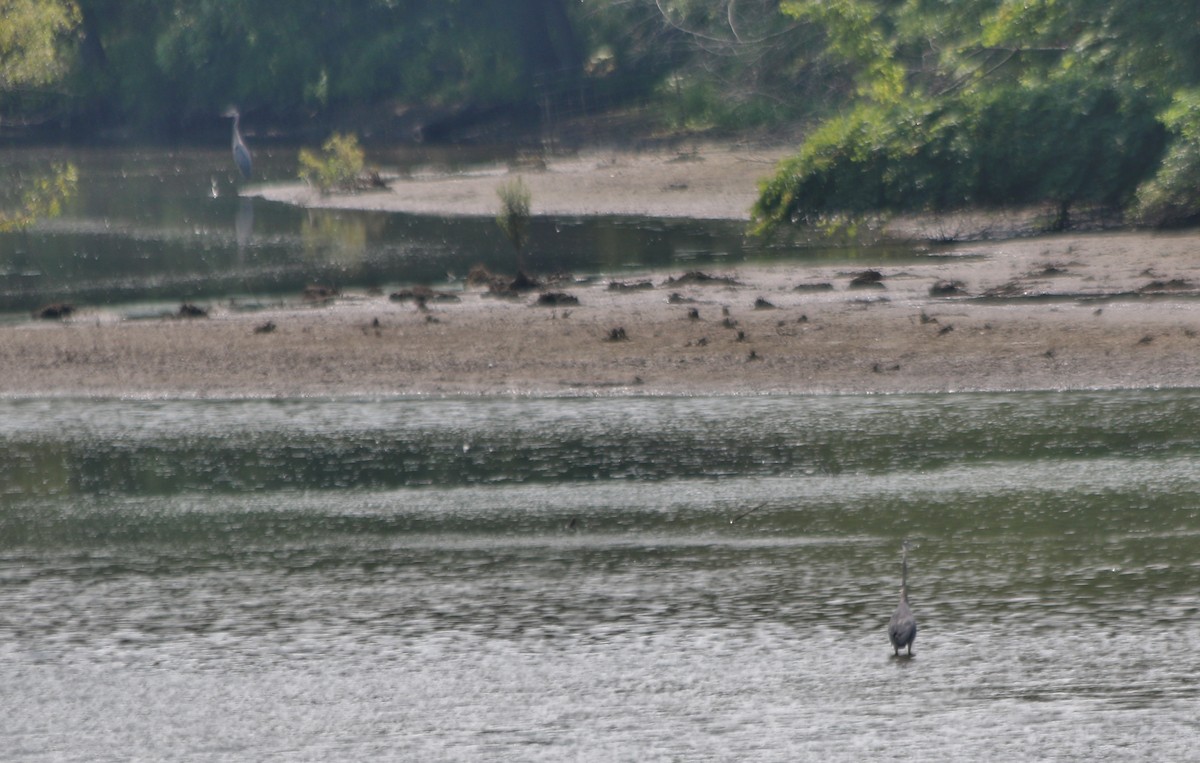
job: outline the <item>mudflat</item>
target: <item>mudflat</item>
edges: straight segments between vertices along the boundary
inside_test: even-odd
[[[421,299],[347,293],[316,303],[293,302],[253,313],[213,304],[206,317],[124,320],[104,310],[81,310],[60,321],[33,321],[0,326],[0,393],[6,396],[245,397],[440,395],[675,395],[932,392],[960,390],[1040,390],[1195,386],[1200,378],[1200,233],[1105,232],[993,240],[934,251],[925,261],[867,271],[844,266],[788,264],[573,280],[497,297],[484,287],[435,286],[442,294]],[[519,172],[532,189],[535,214],[636,214],[746,219],[760,179],[785,152],[779,149],[727,146],[652,154],[597,153],[534,171],[498,168],[467,175],[415,174],[378,193],[320,198],[297,186],[256,189],[261,195],[297,203],[448,214],[495,214],[495,188],[504,175]]]

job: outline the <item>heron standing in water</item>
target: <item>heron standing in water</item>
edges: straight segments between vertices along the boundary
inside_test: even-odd
[[[242,138],[239,128],[240,114],[236,108],[231,108],[223,116],[233,119],[232,136],[232,152],[235,163],[244,179],[250,179],[252,172],[252,161],[250,152]]]
[[[902,579],[899,604],[888,625],[888,638],[894,649],[894,656],[899,656],[899,648],[907,648],[907,655],[912,656],[912,645],[917,633],[917,624],[914,616],[909,606],[907,595],[907,553],[909,545],[906,540],[902,546]]]

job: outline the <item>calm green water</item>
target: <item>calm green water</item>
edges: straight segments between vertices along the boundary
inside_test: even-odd
[[[1190,760],[1200,748],[1200,390],[866,397],[275,401],[0,400],[0,750],[19,760],[654,760],[1077,759]],[[897,597],[900,543],[911,538],[910,587],[920,629],[913,659],[893,658],[883,630]]]
[[[478,263],[498,272],[515,272],[516,264],[512,249],[493,220],[342,211],[307,211],[258,199],[238,198],[229,150],[130,150],[0,149],[0,185],[22,175],[35,176],[55,162],[70,162],[78,168],[78,192],[61,215],[24,232],[0,233],[0,315],[19,316],[50,302],[68,301],[81,306],[112,306],[137,312],[147,303],[216,302],[235,297],[242,303],[295,297],[314,282],[346,289],[387,289],[409,283],[454,284]],[[524,265],[532,273],[619,276],[656,269],[684,269],[765,259],[793,258],[876,261],[883,257],[912,259],[918,255],[906,247],[812,247],[746,238],[744,222],[592,218],[536,218],[532,225]],[[369,158],[392,170],[417,165],[454,169],[473,157],[452,149],[373,152]],[[258,147],[255,153],[256,182],[292,182],[296,175],[296,148]]]

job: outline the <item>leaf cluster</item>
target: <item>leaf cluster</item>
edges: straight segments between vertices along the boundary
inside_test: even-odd
[[[1162,119],[1171,136],[1170,145],[1154,177],[1139,187],[1132,210],[1134,221],[1157,228],[1200,224],[1200,89],[1188,88],[1176,93],[1173,103],[1162,115]]]
[[[70,61],[67,37],[80,21],[79,8],[69,0],[0,0],[0,92],[23,87],[44,86],[61,78],[65,73]]]
[[[785,224],[851,220],[869,215],[1052,203],[1065,213],[1077,203],[1126,210],[1135,200],[1141,220],[1200,219],[1200,194],[1194,191],[1200,178],[1200,73],[1187,50],[1200,42],[1200,12],[1164,3],[1117,0],[1099,9],[1078,0],[828,0],[790,0],[782,8],[795,17],[815,20],[826,27],[830,48],[854,70],[860,82],[856,101],[810,134],[798,153],[762,184],[754,214],[759,231]]]
[[[323,193],[327,193],[338,190],[349,191],[360,188],[365,156],[356,136],[352,134],[335,133],[322,144],[320,153],[307,148],[301,149],[299,153],[299,177],[317,188]]]
[[[141,136],[170,136],[206,123],[229,102],[240,103],[261,124],[292,125],[378,105],[420,113],[505,107],[562,117],[582,116],[597,108],[639,107],[691,126],[746,126],[819,113],[854,86],[825,51],[823,29],[814,20],[799,20],[781,12],[779,0],[495,0],[303,0],[0,0],[0,70],[4,65],[5,29],[34,29],[38,45],[13,47],[13,61],[73,94],[67,106],[75,124],[131,128]],[[19,24],[18,8],[36,11],[37,24]],[[53,67],[42,55],[53,53]]]
[[[78,175],[76,167],[70,163],[52,165],[47,172],[23,176],[13,185],[8,187],[0,197],[4,201],[0,206],[0,232],[23,229],[41,219],[56,217],[61,214],[64,204],[74,196],[78,185]]]
[[[1167,137],[1150,106],[1138,93],[1118,90],[1100,83],[1066,77],[1049,82],[1012,85],[935,100],[908,99],[892,105],[864,104],[842,117],[830,120],[807,139],[798,155],[784,163],[773,177],[764,182],[754,213],[762,229],[788,222],[812,223],[879,213],[950,211],[970,207],[992,208],[1043,203],[1118,206],[1128,202],[1157,161]]]

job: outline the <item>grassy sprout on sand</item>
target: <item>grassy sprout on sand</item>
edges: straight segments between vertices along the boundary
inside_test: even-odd
[[[299,156],[300,168],[299,173],[300,178],[320,189],[323,194],[335,190],[352,190],[360,186],[364,163],[364,154],[355,135],[335,133],[322,146],[320,154],[308,148],[301,149]]]
[[[520,255],[528,238],[528,229],[531,216],[531,192],[520,176],[499,185],[496,191],[501,203],[496,219],[498,225]]]

